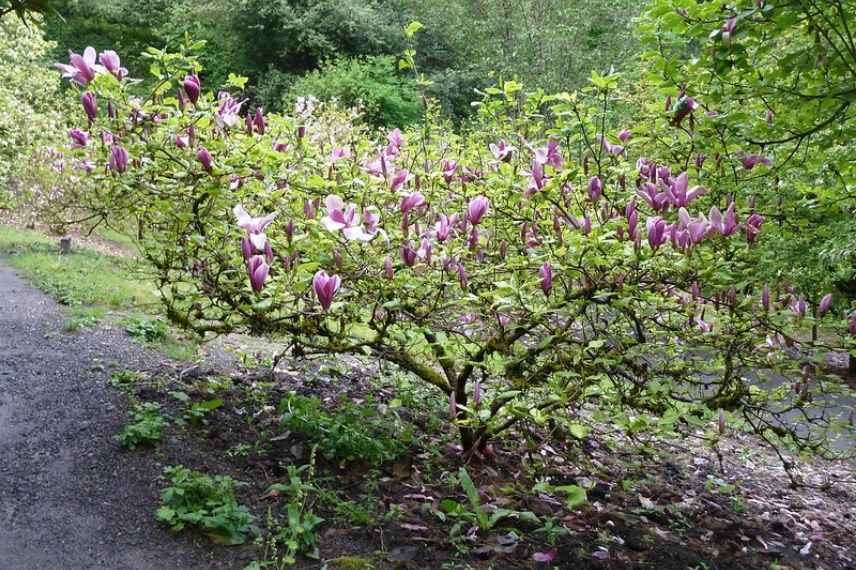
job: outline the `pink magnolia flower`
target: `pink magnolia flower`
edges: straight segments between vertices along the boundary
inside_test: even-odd
[[[328,231],[335,232],[341,231],[346,239],[350,240],[369,241],[374,238],[377,232],[377,218],[370,218],[373,224],[374,233],[366,231],[361,223],[361,219],[356,210],[356,205],[352,203],[346,206],[342,199],[339,196],[330,194],[325,200],[327,215],[321,219],[321,223]]]
[[[278,216],[276,212],[260,217],[253,217],[248,214],[240,203],[233,208],[233,213],[238,221],[238,226],[246,230],[248,234],[262,234],[267,226]]]
[[[769,287],[766,283],[762,289],[761,298],[762,306],[765,311],[769,311],[770,307],[770,291]]]
[[[210,173],[213,168],[213,163],[211,155],[209,151],[204,147],[200,146],[198,150],[196,155],[198,160],[202,165],[204,170]]]
[[[400,252],[402,259],[406,266],[410,267],[414,266],[417,259],[417,251],[412,247],[412,242],[408,240],[400,246]]]
[[[118,145],[113,145],[110,149],[108,163],[111,170],[118,173],[124,173],[127,169],[129,159],[129,155],[126,149]]]
[[[668,237],[666,234],[666,222],[662,218],[655,216],[648,219],[646,223],[647,237],[649,244],[652,248],[656,250],[667,241]]]
[[[833,298],[833,293],[828,293],[822,297],[819,303],[818,310],[820,316],[822,316],[829,311],[831,307]]]
[[[557,170],[562,168],[564,163],[563,159],[559,151],[559,144],[557,140],[553,139],[548,139],[547,147],[536,149],[535,152],[535,156],[534,160],[542,165],[548,165]]]
[[[676,126],[680,126],[684,119],[696,109],[699,105],[693,98],[685,95],[682,95],[678,100],[673,121]]]
[[[528,198],[544,188],[546,184],[547,179],[544,174],[542,163],[538,162],[537,160],[533,160],[531,173],[529,173],[530,177],[530,182],[524,194],[524,196]]]
[[[404,143],[404,139],[401,130],[397,128],[387,133],[387,139],[391,148],[392,147],[397,151],[402,147]],[[394,154],[398,154],[396,151]]]
[[[603,186],[602,182],[598,176],[592,176],[589,180],[587,189],[589,197],[594,202],[598,201],[602,194],[603,190]]]
[[[184,92],[190,102],[194,104],[197,102],[201,93],[201,82],[199,78],[196,74],[185,75],[182,85]]]
[[[443,243],[450,235],[454,221],[452,220],[444,214],[440,214],[434,230],[434,237],[438,242]]]
[[[666,192],[658,192],[656,185],[650,182],[644,182],[637,191],[636,195],[643,199],[653,210],[658,211],[667,209],[669,204],[669,198]]]
[[[341,284],[341,278],[337,275],[330,276],[323,270],[319,270],[313,277],[312,287],[316,297],[321,305],[324,311],[328,311],[332,303],[333,299]]]
[[[220,128],[233,127],[238,123],[240,119],[239,115],[241,108],[246,101],[246,99],[242,101],[238,101],[232,97],[228,92],[220,92],[218,95],[219,106],[215,114],[215,120]]]
[[[88,133],[79,129],[70,129],[68,133],[72,141],[71,148],[82,148],[87,146],[89,142],[90,138]]]
[[[94,79],[97,73],[103,69],[101,66],[96,64],[96,53],[95,49],[91,47],[86,47],[82,56],[73,52],[69,52],[69,56],[70,64],[55,64],[56,68],[63,72],[62,77],[69,78],[75,83],[81,86],[85,86]]]
[[[391,256],[387,255],[384,262],[384,272],[385,276],[389,279],[394,279],[394,273],[393,264]]]
[[[632,133],[628,130],[626,129],[622,129],[618,134],[618,136],[619,140],[623,143],[625,143],[632,137]]]
[[[616,144],[610,143],[606,137],[602,135],[598,134],[597,137],[600,141],[603,149],[608,154],[617,156],[623,154],[625,150],[623,146]]]
[[[743,168],[747,170],[752,170],[755,166],[759,164],[763,164],[766,166],[772,166],[772,160],[767,157],[755,154],[750,154],[752,155],[747,155],[742,158],[741,161]]]
[[[405,169],[400,169],[395,172],[390,182],[390,187],[393,191],[397,191],[405,185],[411,178],[410,172]]]
[[[446,184],[450,184],[454,178],[457,170],[458,162],[455,160],[443,160],[441,164],[444,179]]]
[[[806,302],[804,296],[800,295],[798,298],[791,303],[791,309],[799,318],[803,318],[806,314]]]
[[[264,116],[262,107],[257,107],[256,111],[252,119],[252,123],[254,127],[256,132],[261,135],[265,135],[267,123]]]
[[[696,186],[688,191],[688,172],[683,172],[678,177],[671,181],[668,187],[665,191],[666,196],[673,206],[680,208],[688,205],[697,198],[705,193],[706,189],[700,186]]]
[[[412,209],[420,207],[426,203],[423,195],[419,192],[416,192],[404,195],[401,201],[400,208],[403,214],[408,214]]]
[[[114,50],[107,50],[99,54],[99,61],[102,66],[120,81],[129,74],[127,68],[121,67],[119,55]]]
[[[739,227],[736,220],[735,207],[734,202],[731,202],[728,207],[724,216],[717,207],[712,207],[709,213],[709,217],[711,229],[726,237],[732,235]]]
[[[351,155],[350,151],[346,148],[339,147],[335,147],[331,152],[330,161],[334,164],[338,161],[342,159],[349,158]]]
[[[541,279],[540,286],[545,295],[549,296],[552,290],[553,284],[553,271],[552,266],[549,262],[545,262],[538,271]]]
[[[747,219],[745,223],[745,228],[746,238],[748,243],[753,243],[761,230],[761,227],[764,221],[764,216],[757,213],[752,213]]]
[[[507,163],[511,158],[513,154],[517,149],[513,146],[507,144],[506,140],[500,140],[497,144],[489,143],[489,148],[496,159]]]
[[[94,121],[97,115],[97,103],[96,96],[94,93],[87,91],[82,94],[80,100],[86,115],[90,123]]]
[[[269,274],[270,267],[263,256],[259,255],[253,255],[248,262],[248,272],[252,290],[257,293],[261,292]]]
[[[468,222],[475,226],[480,222],[489,209],[490,203],[489,199],[484,196],[478,196],[469,202],[466,218]]]

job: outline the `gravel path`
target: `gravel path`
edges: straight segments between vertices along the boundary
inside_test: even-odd
[[[63,333],[64,313],[52,300],[23,283],[10,268],[0,264],[0,570],[82,569],[186,569],[231,567],[203,542],[196,544],[175,536],[155,521],[153,513],[159,501],[158,478],[162,468],[151,453],[124,452],[112,438],[128,418],[120,395],[105,383],[112,368],[144,368],[158,363],[160,357],[133,344],[120,330],[89,330],[73,333]]]

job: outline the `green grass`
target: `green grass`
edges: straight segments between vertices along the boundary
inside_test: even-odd
[[[78,249],[67,255],[60,255],[58,251],[58,241],[33,231],[0,226],[0,254],[29,281],[62,304],[75,308],[73,316],[87,316],[107,310],[126,309],[140,309],[157,310],[159,302],[156,289],[140,277],[140,262],[131,259],[106,255],[88,249]]]

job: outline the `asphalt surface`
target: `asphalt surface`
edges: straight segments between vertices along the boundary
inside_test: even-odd
[[[173,535],[153,518],[159,502],[159,477],[163,466],[157,463],[156,454],[123,451],[113,438],[129,418],[122,395],[106,384],[112,368],[143,368],[157,364],[159,356],[133,344],[121,330],[86,330],[73,333],[63,332],[64,312],[51,299],[27,285],[0,261],[0,570],[165,569],[228,568],[222,558],[214,555],[204,542]]]

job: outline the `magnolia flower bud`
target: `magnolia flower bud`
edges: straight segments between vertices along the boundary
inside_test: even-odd
[[[94,93],[87,91],[82,94],[80,100],[86,115],[90,123],[94,121],[97,115],[97,103],[96,96]]]

